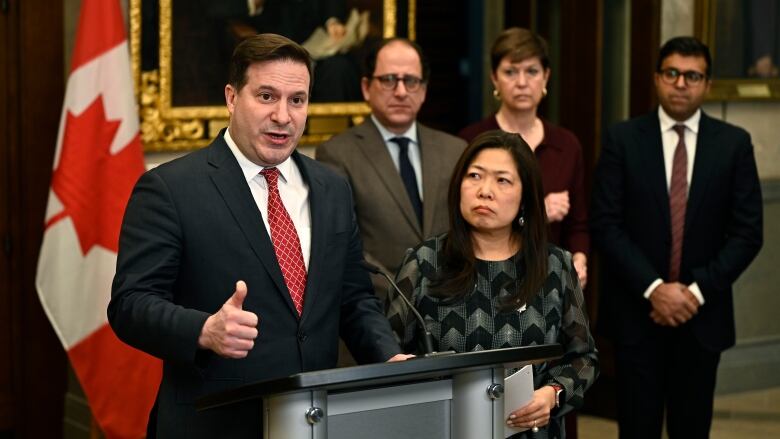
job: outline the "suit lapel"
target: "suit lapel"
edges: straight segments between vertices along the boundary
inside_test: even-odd
[[[640,123],[637,142],[641,149],[640,156],[641,160],[640,164],[645,168],[636,170],[647,176],[647,183],[656,202],[658,203],[662,218],[666,221],[667,229],[670,225],[669,196],[667,187],[663,151],[663,146],[660,129],[660,123],[656,112],[653,112],[643,119]]]
[[[418,123],[418,137],[420,144],[423,196],[423,227],[421,240],[431,235],[439,191],[447,189],[441,187],[440,183],[442,180],[440,174],[447,171],[440,168],[441,161],[435,158],[444,156],[443,146],[440,142],[436,142],[434,132],[426,127]]]
[[[357,148],[364,156],[365,162],[374,168],[376,174],[397,205],[388,208],[395,208],[401,212],[409,224],[418,234],[422,240],[422,232],[421,228],[398,171],[391,158],[383,139],[371,120],[367,120],[354,131],[356,138]]]
[[[235,158],[224,141],[221,133],[210,148],[209,159],[209,164],[214,168],[210,175],[213,182],[239,226],[247,241],[273,281],[277,289],[285,298],[292,312],[297,313],[291,299],[275,254],[271,240],[263,223],[262,218],[241,170]]]
[[[706,192],[710,177],[712,173],[707,171],[712,169],[714,160],[717,154],[715,125],[710,117],[702,112],[699,127],[699,131],[697,135],[696,150],[686,210],[685,230],[687,230],[699,208]]]
[[[309,187],[309,193],[308,197],[311,221],[311,239],[309,263],[304,300],[303,312],[301,318],[301,322],[310,314],[315,302],[319,296],[322,273],[322,261],[326,258],[325,249],[327,245],[327,226],[329,222],[327,216],[328,201],[327,194],[328,188],[296,150],[292,156],[301,173],[302,177]]]

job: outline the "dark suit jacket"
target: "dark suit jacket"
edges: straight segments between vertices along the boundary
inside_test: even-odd
[[[311,216],[311,251],[303,314],[299,320],[286,287],[271,242],[240,167],[221,135],[208,147],[145,173],[137,184],[127,208],[121,232],[117,268],[108,315],[112,328],[124,342],[164,360],[163,378],[157,398],[158,415],[156,429],[159,437],[260,437],[262,413],[257,402],[196,413],[193,402],[202,395],[252,382],[301,372],[336,367],[339,335],[343,338],[359,362],[380,362],[400,352],[365,272],[359,264],[363,257],[349,187],[342,177],[296,152],[292,156],[308,185]],[[249,290],[243,308],[259,315],[259,336],[246,359],[224,359],[211,352],[198,349],[197,340],[207,316],[217,311],[233,293],[236,280],[245,280]]]
[[[406,250],[416,246],[426,238],[445,232],[449,227],[447,194],[449,182],[455,165],[466,145],[464,140],[417,123],[422,165],[423,213],[423,223],[421,227],[397,169],[378,130],[370,118],[362,124],[336,136],[317,148],[316,159],[328,164],[347,177],[352,187],[360,231],[367,259],[394,274],[403,260]]]
[[[650,318],[651,304],[642,294],[656,278],[667,279],[671,241],[669,201],[665,175],[659,118],[655,112],[613,126],[607,134],[596,171],[591,212],[592,238],[602,255],[603,272],[600,321],[606,324],[618,343],[631,344],[646,336],[654,323]],[[686,212],[680,280],[684,284],[698,283],[706,302],[688,323],[702,347],[719,353],[735,343],[732,285],[757,254],[762,244],[762,203],[760,187],[750,136],[742,129],[712,118],[702,112]]]

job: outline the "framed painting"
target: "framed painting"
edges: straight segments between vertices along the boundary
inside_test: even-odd
[[[306,130],[300,144],[317,145],[333,135],[363,120],[370,110],[363,101],[360,84],[363,57],[370,45],[383,38],[396,36],[398,30],[414,39],[415,0],[129,0],[131,61],[139,107],[142,140],[146,151],[185,151],[205,146],[228,122],[229,115],[225,107],[224,93],[230,56],[235,45],[252,34],[270,32],[285,35],[307,48],[315,60],[314,81]]]
[[[712,69],[713,83],[708,99],[713,100],[780,100],[780,0],[695,0],[695,34],[710,47],[713,58]]]

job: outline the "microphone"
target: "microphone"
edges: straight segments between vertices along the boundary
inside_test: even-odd
[[[427,328],[425,321],[410,301],[406,297],[394,281],[383,271],[374,265],[364,260],[361,263],[362,267],[373,274],[377,274],[385,278],[393,288],[395,292],[402,300],[408,309],[413,313],[419,324],[423,337],[423,347],[425,351],[424,357],[433,356],[437,354],[448,354],[454,352],[450,351],[439,353],[433,350],[433,337],[431,333]]]

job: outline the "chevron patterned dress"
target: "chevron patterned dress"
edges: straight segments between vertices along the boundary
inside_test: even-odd
[[[598,376],[599,364],[594,341],[590,333],[583,295],[569,253],[555,246],[549,245],[548,277],[539,292],[518,309],[507,312],[499,310],[500,299],[516,287],[524,272],[524,265],[517,256],[504,261],[476,261],[477,279],[473,291],[464,298],[456,300],[435,298],[429,295],[430,284],[443,264],[442,254],[446,234],[427,240],[408,252],[396,278],[399,287],[410,296],[433,335],[436,350],[462,352],[555,343],[562,344],[565,356],[557,360],[534,366],[535,389],[555,382],[565,389],[560,409],[552,411],[550,424],[534,435],[529,431],[517,434],[512,438],[564,438],[562,415],[582,406],[584,394]],[[391,293],[387,296],[393,299],[386,303],[386,312],[395,333],[406,352],[418,351],[417,322],[396,295]]]

